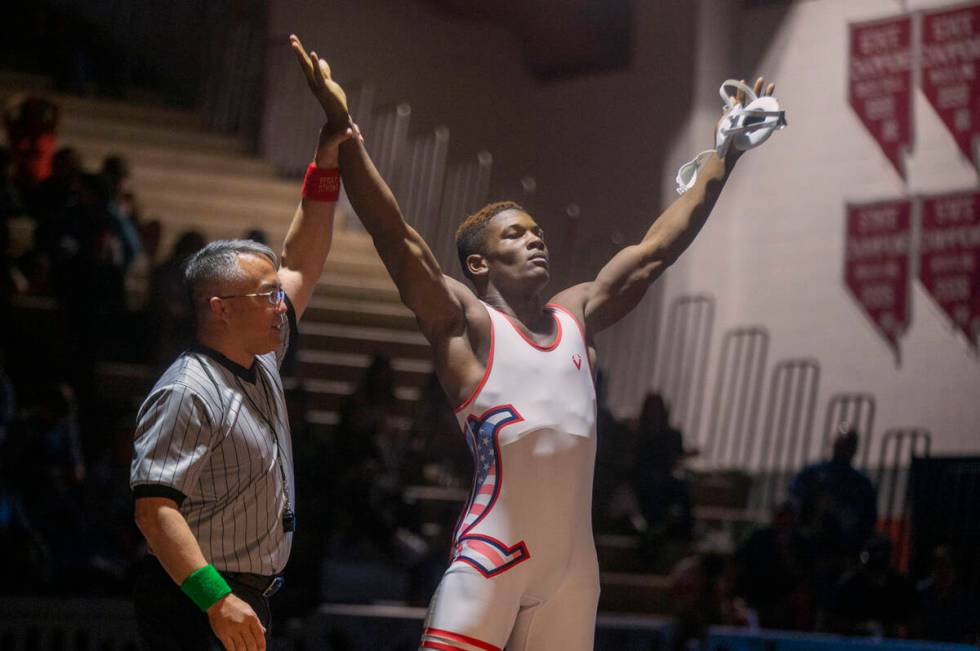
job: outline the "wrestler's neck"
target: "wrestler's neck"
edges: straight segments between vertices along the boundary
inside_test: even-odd
[[[531,330],[536,330],[539,325],[550,325],[551,319],[547,317],[544,307],[545,303],[539,291],[525,293],[505,292],[490,283],[482,294],[481,299],[499,311],[519,321]]]
[[[255,355],[244,347],[241,342],[220,332],[205,328],[198,331],[197,336],[198,343],[220,353],[231,361],[246,369],[251,368],[255,360]]]

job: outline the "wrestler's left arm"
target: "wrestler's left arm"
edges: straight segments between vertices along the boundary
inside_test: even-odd
[[[622,249],[602,268],[594,281],[575,286],[555,297],[556,302],[581,309],[589,337],[616,323],[638,305],[649,287],[689,246],[706,222],[711,211],[742,152],[731,146],[726,156],[710,155],[701,168],[694,186],[679,197],[661,214],[655,219],[640,242]],[[754,86],[757,94],[763,89],[763,79],[759,78]],[[772,94],[774,87],[771,83],[765,94]]]

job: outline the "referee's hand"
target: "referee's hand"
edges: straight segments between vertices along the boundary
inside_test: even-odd
[[[237,597],[232,592],[211,606],[207,612],[211,627],[227,651],[262,651],[266,650],[265,630],[252,608],[245,602]]]

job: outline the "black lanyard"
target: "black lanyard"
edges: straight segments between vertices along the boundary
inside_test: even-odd
[[[284,466],[283,453],[274,424],[269,418],[258,406],[249,394],[241,379],[236,377],[243,394],[269,428],[274,440],[276,458],[282,481],[286,512],[291,515],[291,507],[288,481]],[[260,363],[256,359],[255,363],[257,367],[256,384],[261,380],[263,393],[269,412],[273,413],[272,403]]]

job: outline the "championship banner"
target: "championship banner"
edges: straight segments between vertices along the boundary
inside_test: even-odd
[[[922,221],[919,257],[919,280],[933,299],[966,337],[971,346],[977,347],[980,334],[980,192],[922,198]]]
[[[901,153],[910,147],[912,139],[912,18],[905,16],[871,23],[851,24],[850,29],[849,69],[849,103],[900,175],[904,180],[905,174]]]
[[[952,134],[962,153],[976,165],[978,161],[973,143],[980,131],[980,83],[978,77],[980,62],[980,3],[973,6],[922,14],[921,82],[924,94]]]
[[[848,288],[876,329],[891,346],[897,358],[899,357],[898,339],[907,329],[909,322],[909,308],[911,217],[912,201],[904,200],[871,204],[847,205],[845,260],[845,281]]]

